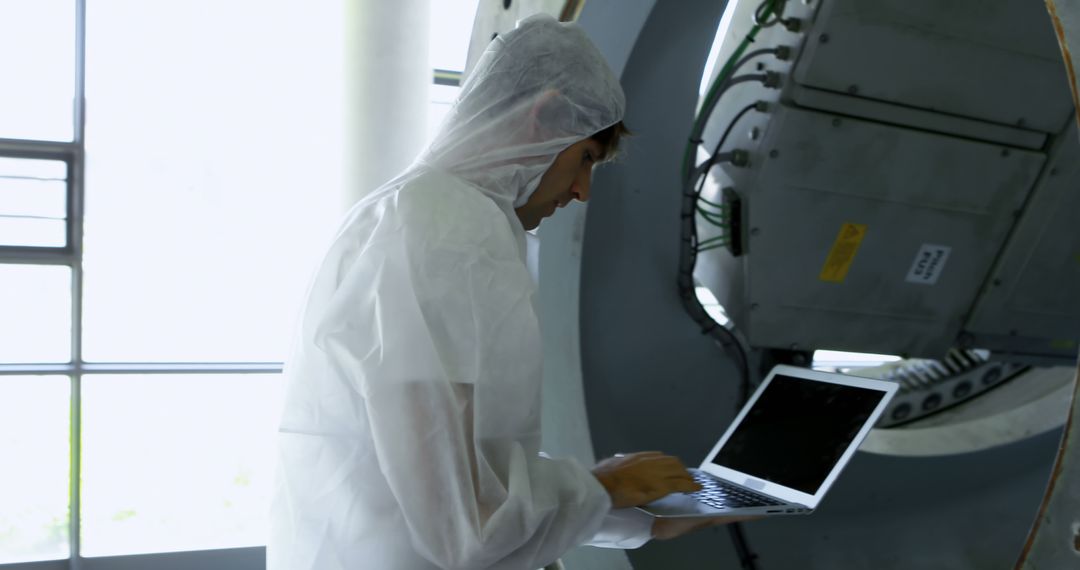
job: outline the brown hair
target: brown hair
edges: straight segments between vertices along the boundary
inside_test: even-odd
[[[616,123],[598,132],[590,137],[600,143],[603,148],[603,155],[599,157],[599,161],[605,161],[614,158],[618,153],[620,142],[622,137],[632,135],[631,131],[626,127],[622,121]]]

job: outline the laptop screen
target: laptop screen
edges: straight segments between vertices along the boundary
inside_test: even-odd
[[[814,495],[887,393],[883,391],[798,378],[777,374],[748,411],[739,425],[713,458],[712,463],[809,494]]]

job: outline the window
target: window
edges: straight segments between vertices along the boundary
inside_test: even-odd
[[[61,559],[69,556],[69,469],[70,397],[69,378],[64,376],[0,376],[0,454],[4,459],[4,469],[0,470],[0,542],[0,564],[36,560]]]
[[[262,546],[266,532],[266,513],[272,485],[274,432],[283,392],[279,373],[295,315],[317,254],[332,234],[339,213],[342,134],[340,0],[318,3],[196,0],[169,3],[110,0],[8,0],[0,8],[0,232],[0,457],[0,564],[40,568],[108,568],[110,556]]]
[[[72,141],[74,136],[75,60],[75,2],[71,0],[11,0],[0,3],[0,73],[4,87],[0,91],[0,139],[16,139],[58,141]]]
[[[428,119],[428,140],[432,138],[451,107],[460,89],[460,83],[465,69],[473,21],[477,12],[478,0],[432,0],[431,5],[430,47],[429,59],[434,71],[434,80],[429,92],[430,100]]]
[[[63,247],[67,245],[67,198],[68,192],[67,163],[57,160],[0,157],[0,246]]]
[[[274,440],[266,435],[274,433],[282,396],[280,375],[159,374],[87,376],[83,384],[82,552],[87,557],[263,545],[268,532],[265,515],[272,486]],[[168,406],[152,406],[147,402],[168,402]]]
[[[266,532],[266,510],[272,487],[274,430],[283,395],[280,373],[292,324],[317,255],[333,232],[338,214],[343,132],[341,2],[283,2],[195,0],[168,3],[109,0],[8,0],[0,10],[0,178],[0,454],[19,469],[0,469],[0,563],[29,568],[108,568],[113,556],[262,546]],[[432,2],[432,129],[451,107],[464,66],[477,0]]]

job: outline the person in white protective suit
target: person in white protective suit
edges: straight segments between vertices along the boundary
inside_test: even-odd
[[[572,199],[587,200],[592,166],[609,155],[623,128],[624,95],[614,74],[578,26],[535,15],[491,42],[462,88],[459,98],[433,141],[409,169],[353,206],[317,271],[302,314],[293,354],[286,367],[287,397],[279,435],[279,470],[267,554],[269,570],[408,569],[538,569],[557,560],[568,549],[583,544],[633,549],[654,537],[671,537],[717,521],[660,523],[631,508],[672,492],[698,489],[677,459],[651,451],[606,459],[590,471],[575,461],[540,455],[541,346],[537,317],[533,307],[534,285],[525,263],[525,233]]]

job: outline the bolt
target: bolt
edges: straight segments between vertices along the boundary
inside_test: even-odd
[[[841,126],[841,119],[839,118],[833,118],[832,121],[832,126],[837,127]]]
[[[775,149],[774,149],[769,152],[769,157],[772,158],[777,158],[779,155],[779,151]]]
[[[820,43],[824,44],[829,42],[830,36],[827,34],[821,34],[819,37],[819,43]]]
[[[859,89],[857,85],[852,85],[847,88],[848,93],[853,95],[858,93]]]

